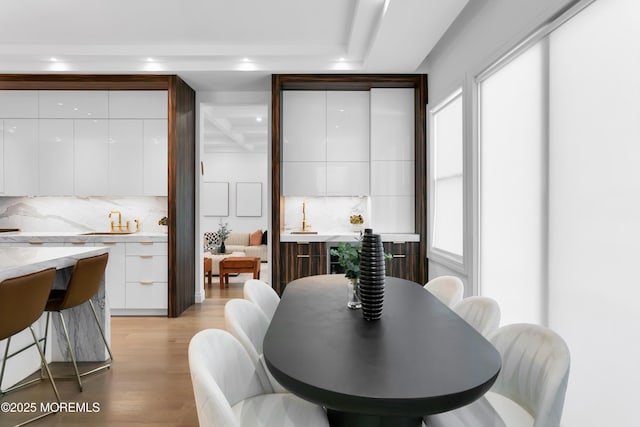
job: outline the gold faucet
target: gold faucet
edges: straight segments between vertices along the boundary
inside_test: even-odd
[[[301,226],[302,231],[306,231],[310,230],[311,226],[311,224],[307,224],[306,219],[306,201],[303,201],[302,206],[302,228]]]
[[[117,227],[112,219],[111,223],[111,230],[112,232],[117,231],[123,231],[122,220],[122,215],[120,211],[110,211],[108,215],[109,218],[111,218],[113,213],[118,215],[118,223]]]

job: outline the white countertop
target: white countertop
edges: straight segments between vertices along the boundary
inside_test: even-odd
[[[69,267],[74,265],[78,259],[102,254],[108,252],[108,248],[101,247],[93,248],[59,247],[2,247],[0,250],[0,281],[7,278],[20,276],[53,267],[57,269]]]
[[[280,234],[280,242],[349,242],[358,240],[360,237],[359,233],[342,233],[338,234],[334,233],[304,234],[298,234],[284,233]],[[419,242],[420,238],[419,234],[413,234],[395,233],[393,234],[381,234],[383,242]]]
[[[168,242],[168,234],[164,233],[139,232],[128,234],[114,234],[88,235],[83,232],[5,232],[0,234],[0,243],[58,242],[68,243],[73,242],[137,242],[141,241],[160,242]]]

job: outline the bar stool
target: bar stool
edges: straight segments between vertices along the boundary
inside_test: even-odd
[[[73,269],[67,288],[63,290],[54,289],[50,293],[45,309],[47,313],[47,325],[51,312],[57,312],[61,322],[74,368],[80,391],[82,391],[81,377],[110,367],[113,357],[98,318],[91,298],[97,293],[106,269],[108,258],[108,252],[97,256],[89,257],[78,260]],[[66,323],[62,314],[63,310],[78,306],[88,301],[99,331],[109,354],[109,360],[103,365],[83,373],[79,372],[74,352],[72,348]],[[45,350],[46,348],[47,337],[45,334]]]
[[[1,389],[7,359],[21,353],[32,346],[36,346],[43,366],[46,371],[57,400],[60,404],[60,397],[39,342],[32,325],[43,313],[47,299],[55,278],[55,267],[45,270],[17,277],[6,279],[0,283],[0,340],[7,339],[2,366],[0,373],[0,397],[9,392],[21,388],[40,380],[41,378],[21,382],[5,390]],[[9,349],[12,337],[28,327],[35,342],[9,355]],[[21,426],[56,412],[51,411],[39,415],[19,424]]]

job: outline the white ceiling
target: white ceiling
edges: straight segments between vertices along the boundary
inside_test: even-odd
[[[414,73],[425,57],[469,0],[179,0],[62,0],[50,1],[28,0],[6,0],[0,2],[0,73],[133,73],[178,74],[197,91],[269,91],[271,73]],[[237,133],[244,134],[245,147],[250,147],[257,131],[253,129],[245,133],[240,130],[255,127],[252,106],[243,120],[227,116],[239,113],[232,105],[209,134],[237,141]],[[267,132],[266,117],[259,133]]]

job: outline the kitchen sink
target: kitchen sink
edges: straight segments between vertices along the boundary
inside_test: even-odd
[[[83,233],[80,235],[125,235],[132,234],[135,232],[127,231],[97,231],[95,232],[91,232]]]

